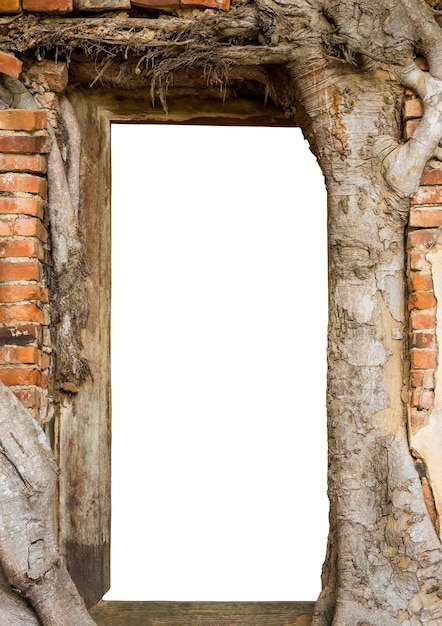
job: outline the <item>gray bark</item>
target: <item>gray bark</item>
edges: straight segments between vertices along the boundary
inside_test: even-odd
[[[403,244],[409,197],[416,191],[425,163],[438,154],[441,135],[439,64],[437,51],[440,46],[439,28],[425,3],[362,3],[328,2],[324,6],[329,28],[324,24],[323,35],[340,61],[322,63],[320,58],[311,64],[310,75],[300,61],[290,66],[307,114],[312,120],[312,142],[325,175],[328,192],[330,268],[329,370],[328,391],[330,532],[327,556],[323,570],[323,589],[316,606],[313,625],[386,624],[426,625],[439,623],[442,618],[441,588],[442,558],[440,542],[428,516],[423,499],[421,486],[409,451],[406,412],[402,397],[407,332],[404,303],[405,267]],[[398,116],[402,85],[414,88],[425,104],[422,124],[409,142],[402,143]],[[420,71],[413,59],[415,44],[428,54],[430,73]],[[398,33],[396,22],[399,6],[403,25]],[[379,78],[384,70],[388,70],[391,83]],[[415,42],[432,36],[432,46]],[[360,67],[348,75],[349,62]]]
[[[1,609],[2,623],[12,626],[34,626],[40,623],[44,626],[89,626],[93,624],[59,554],[54,525],[54,499],[57,476],[57,466],[45,435],[41,428],[8,388],[0,383],[0,471],[2,478],[0,485],[0,562],[9,584],[5,585],[4,576],[0,577]]]

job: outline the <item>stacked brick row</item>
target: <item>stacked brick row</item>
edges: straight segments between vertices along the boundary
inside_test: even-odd
[[[0,0],[0,13],[17,13],[23,11],[33,13],[64,14],[97,11],[101,12],[108,11],[136,9],[173,9],[180,6],[185,7],[201,7],[226,10],[230,9],[230,0]]]
[[[8,109],[0,111],[0,380],[9,386],[26,407],[41,421],[46,420],[48,377],[50,362],[48,328],[48,294],[44,279],[44,270],[47,260],[47,231],[43,222],[44,206],[47,194],[46,167],[46,155],[50,148],[50,140],[47,130],[47,113],[41,109],[30,110]]]
[[[438,364],[437,309],[432,254],[442,250],[442,237],[440,237],[442,226],[442,163],[435,161],[427,166],[423,173],[418,191],[411,201],[408,236],[408,274],[410,341],[410,392],[409,423],[411,439],[423,427],[428,423],[435,399],[436,372]],[[422,116],[422,106],[419,98],[411,97],[405,102],[404,115],[404,138],[409,139],[417,127]],[[418,462],[424,498],[430,518],[436,528],[437,522],[437,514],[432,490],[424,466]]]
[[[421,186],[412,200],[410,215],[408,238],[408,253],[409,257],[408,268],[411,349],[410,354],[411,376],[411,393],[410,424],[412,433],[426,424],[434,402],[435,376],[437,365],[436,310],[437,302],[434,291],[432,268],[428,254],[440,249],[439,229],[442,225],[442,170],[436,167],[441,164],[434,163],[432,167],[426,168],[421,179]],[[404,115],[406,140],[410,137],[419,123],[422,112],[421,102],[416,98],[412,98],[406,101]]]

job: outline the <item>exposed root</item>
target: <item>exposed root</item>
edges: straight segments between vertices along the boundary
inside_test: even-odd
[[[69,123],[68,143],[74,143],[70,156],[70,162],[73,173],[67,174],[54,131],[48,128],[53,140],[51,152],[48,159],[49,202],[48,202],[53,258],[53,265],[51,275],[51,317],[52,339],[55,350],[55,381],[62,389],[67,383],[76,387],[90,375],[90,369],[86,359],[82,355],[82,330],[86,325],[88,313],[88,300],[85,280],[88,272],[84,249],[78,223],[78,176],[79,140],[75,133],[75,126]],[[72,116],[71,108],[65,107],[67,112]]]

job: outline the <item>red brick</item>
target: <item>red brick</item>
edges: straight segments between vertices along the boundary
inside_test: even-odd
[[[0,0],[0,13],[11,13],[18,12],[21,10],[20,1],[21,0]]]
[[[0,51],[0,73],[5,74],[13,78],[19,78],[22,68],[22,62],[13,55],[2,51]]]
[[[421,178],[421,185],[442,185],[442,169],[433,169],[425,168]]]
[[[0,239],[0,258],[27,257],[31,258],[39,256],[39,251],[37,241],[32,239],[21,239],[23,240],[11,239],[13,240],[1,241]]]
[[[41,405],[41,390],[35,386],[31,388],[21,389],[12,389],[14,394],[26,408],[39,408]]]
[[[0,197],[0,215],[16,214],[34,216],[39,218],[43,218],[43,204],[41,199],[33,197],[16,198],[14,197]]]
[[[50,356],[48,353],[44,352],[42,352],[40,358],[40,368],[43,370],[45,370],[49,368],[50,364]]]
[[[0,220],[0,237],[5,237],[12,236],[12,233],[14,220],[9,218],[10,219],[4,219]]]
[[[412,227],[439,227],[442,223],[442,208],[438,209],[434,208],[423,208],[415,206],[411,208],[410,213],[409,225]]]
[[[437,355],[435,351],[415,349],[411,349],[411,360],[412,368],[419,369],[435,369],[437,365]]]
[[[409,302],[409,309],[417,309],[421,310],[430,309],[436,306],[437,302],[436,298],[432,292],[425,292],[418,291],[410,295]]]
[[[0,369],[0,379],[6,386],[25,385],[34,385],[41,386],[44,381],[41,372],[36,368],[22,367],[20,368],[14,368]]]
[[[5,258],[12,259],[25,257],[30,259],[35,258],[44,259],[45,253],[40,242],[36,239],[32,239],[28,238],[24,239],[20,239],[14,238],[5,240],[0,238],[0,258],[7,259]]]
[[[39,365],[40,361],[40,351],[36,348],[32,346],[11,346],[9,347],[4,347],[0,348],[0,365],[9,364],[34,364]]]
[[[424,410],[418,410],[414,408],[410,410],[409,418],[412,436],[420,429],[428,423],[428,411]]]
[[[28,217],[7,216],[7,217],[0,218],[0,237],[15,237],[19,236],[30,237],[37,237],[41,242],[46,242],[47,238],[47,230],[38,218]]]
[[[40,131],[41,134],[25,135],[27,134],[0,134],[0,152],[9,153],[48,153],[51,148],[51,140],[48,134]]]
[[[434,392],[426,389],[415,389],[412,394],[411,402],[411,406],[420,409],[428,410],[433,407],[434,401]]]
[[[434,395],[435,397],[434,391],[426,389],[423,389],[421,395],[419,407],[423,409],[431,409],[434,403]]]
[[[42,266],[39,260],[34,258],[24,261],[10,262],[12,261],[0,261],[0,282],[31,280],[41,280],[42,270]]]
[[[55,13],[65,13],[73,11],[73,0],[22,0],[23,9],[26,11],[36,12]]]
[[[427,186],[425,185],[420,187],[414,197],[412,198],[411,203],[414,205],[437,204],[442,204],[442,186],[437,185],[431,186]]]
[[[42,339],[42,327],[38,325],[27,324],[18,326],[0,327],[0,346],[9,345],[27,345],[36,342],[41,345]]]
[[[13,236],[20,236],[37,237],[40,241],[44,243],[47,241],[48,235],[46,228],[40,220],[36,218],[30,217],[25,218],[16,218],[13,222],[14,225],[13,230]]]
[[[414,330],[425,330],[434,329],[436,325],[436,316],[434,312],[433,314],[427,313],[418,313],[411,316],[411,328]]]
[[[68,83],[68,72],[67,63],[62,61],[56,61],[48,59],[44,59],[39,61],[26,70],[26,77],[27,81],[35,82],[42,85],[51,92],[60,93],[64,92]]]
[[[422,373],[424,374],[423,381],[423,386],[424,388],[433,390],[435,389],[435,385],[434,372],[432,371],[426,371]]]
[[[419,398],[421,394],[422,389],[423,388],[419,387],[417,388],[412,390],[410,401],[410,405],[414,408],[415,408],[420,405],[419,404]]]
[[[0,303],[10,303],[36,300],[44,303],[48,303],[48,290],[35,283],[28,284],[0,285]]]
[[[435,333],[418,332],[414,332],[412,336],[412,343],[413,347],[418,348],[435,348]]]
[[[432,275],[428,273],[422,273],[412,272],[410,275],[410,288],[414,291],[418,290],[423,291],[429,291],[433,289],[433,282]]]
[[[420,253],[411,253],[409,256],[409,265],[411,270],[425,271],[425,270],[429,271],[430,265],[426,258],[426,253]]]
[[[29,131],[44,130],[47,126],[47,113],[42,109],[5,109],[0,111],[0,129],[3,130]]]
[[[408,238],[408,243],[410,247],[414,248],[424,246],[431,240],[435,233],[435,229],[419,229],[421,230],[416,230],[409,233]]]
[[[43,174],[45,174],[47,170],[47,158],[39,154],[32,155],[28,154],[27,155],[17,154],[6,154],[0,153],[0,172],[33,172]]]
[[[42,310],[37,305],[32,303],[27,304],[7,305],[0,305],[0,323],[9,324],[19,322],[33,322],[43,324],[45,323],[44,314]]]
[[[410,120],[405,123],[404,128],[404,137],[405,139],[409,139],[413,134],[420,123],[420,120]]]
[[[423,383],[424,373],[421,371],[412,371],[411,374],[410,378],[411,386],[414,387],[421,387]]]
[[[418,407],[419,403],[420,394],[421,392],[421,388],[415,388],[417,389],[413,389],[411,396],[410,403],[413,408]]]
[[[410,99],[405,100],[403,117],[404,121],[415,118],[421,118],[423,114],[422,103],[418,98],[414,98]]]
[[[6,174],[0,174],[0,191],[33,193],[38,195],[45,200],[47,192],[47,183],[46,179],[41,177],[30,174],[14,173],[8,173]]]

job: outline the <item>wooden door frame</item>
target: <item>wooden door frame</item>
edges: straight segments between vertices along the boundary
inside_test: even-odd
[[[97,623],[109,626],[140,624],[255,626],[279,625],[302,626],[310,624],[313,604],[306,602],[219,603],[147,602],[106,602],[101,599],[110,586],[110,564],[111,478],[110,309],[111,268],[110,263],[111,223],[111,123],[131,123],[200,124],[220,125],[297,126],[293,119],[288,119],[274,105],[254,96],[226,100],[216,93],[202,99],[172,92],[168,94],[168,111],[152,104],[149,90],[91,89],[73,86],[68,89],[67,95],[76,113],[82,139],[80,185],[80,224],[83,235],[88,265],[89,320],[83,336],[84,354],[91,367],[91,379],[85,382],[77,393],[63,403],[58,424],[59,441],[58,454],[61,471],[59,497],[60,543],[72,576],[88,606],[95,606],[90,612]],[[173,168],[173,146],[171,146],[171,168]]]

